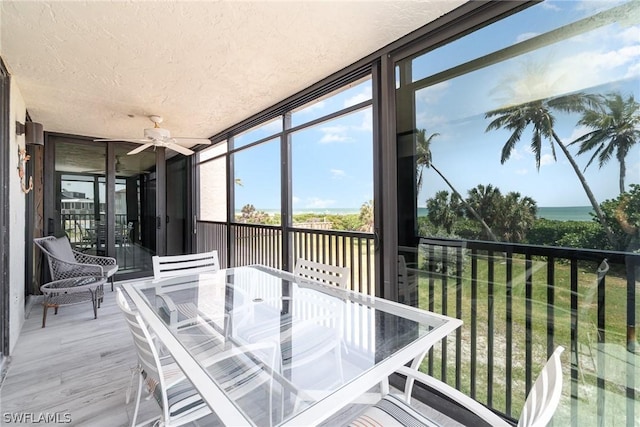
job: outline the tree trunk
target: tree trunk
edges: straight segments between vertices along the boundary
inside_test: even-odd
[[[620,194],[623,194],[625,191],[625,186],[624,182],[626,173],[626,166],[624,160],[620,161],[620,173],[619,178]]]
[[[498,242],[497,238],[490,228],[482,218],[475,210],[460,194],[438,169],[432,164],[430,166],[445,182],[450,188],[454,194],[456,194],[465,206],[480,223],[487,233],[490,238],[494,241]]]
[[[609,226],[602,210],[591,190],[584,176],[571,154],[555,132],[556,131],[551,131],[554,139],[565,155],[573,168],[581,183],[599,221],[604,229],[610,244],[612,245],[613,249],[617,249],[617,240],[613,232]]]

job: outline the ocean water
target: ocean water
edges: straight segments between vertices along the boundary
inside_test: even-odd
[[[306,208],[294,209],[293,215],[300,214],[304,214],[313,213],[319,215],[334,215],[355,214],[359,214],[361,208],[317,208],[316,209],[310,208]],[[265,209],[255,208],[259,211],[262,211],[266,213],[271,215],[280,213],[280,209]],[[236,215],[240,215],[242,211],[237,209],[235,210]]]
[[[551,220],[568,221],[592,221],[590,213],[593,212],[592,207],[588,206],[578,206],[576,207],[539,207],[537,214],[538,218],[543,218]],[[320,215],[359,214],[359,208],[325,208],[323,209],[304,209],[294,210],[293,215],[297,214],[314,213]],[[418,210],[418,216],[427,216],[427,209],[421,206]],[[261,209],[266,213],[270,214],[279,213],[279,209]],[[238,209],[235,214],[240,215],[241,213]]]
[[[592,206],[579,206],[577,207],[539,207],[538,210],[537,217],[552,220],[567,221],[571,220],[576,221],[592,221],[592,216],[590,215],[593,211]]]
[[[591,221],[592,219],[590,213],[593,211],[591,206],[579,206],[575,207],[538,207],[537,217],[551,220],[568,221]],[[427,216],[427,208],[418,208],[418,216]]]

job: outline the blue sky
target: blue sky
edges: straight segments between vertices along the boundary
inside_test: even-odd
[[[545,143],[540,170],[536,170],[534,158],[528,147],[532,132],[526,130],[508,162],[500,165],[500,151],[509,134],[505,131],[484,132],[490,120],[484,118],[485,112],[500,107],[572,92],[608,93],[615,90],[640,100],[640,25],[636,22],[628,26],[610,25],[559,42],[416,92],[416,127],[441,134],[432,143],[433,161],[462,194],[479,184],[493,184],[504,192],[517,191],[536,200],[539,206],[585,206],[589,203],[577,178],[561,151],[556,149],[557,160],[553,161],[549,144]],[[373,198],[373,182],[371,112],[370,108],[293,134],[292,145],[293,174],[292,179],[294,212],[340,208],[358,209],[363,203]],[[414,81],[527,39],[614,6],[622,2],[570,1],[547,1],[413,60]],[[242,179],[242,186],[236,186],[236,209],[250,202],[259,209],[270,210],[280,208],[280,145],[275,141],[237,153],[235,157],[236,177]],[[371,98],[370,82],[366,81],[293,114],[293,125],[299,124]],[[601,169],[594,163],[584,174],[599,201],[618,195],[618,164],[613,161]],[[575,125],[580,116],[557,114],[556,132],[566,144],[588,131]],[[423,188],[418,197],[418,206],[425,206],[426,199],[440,190],[448,189],[442,180],[427,169]],[[628,154],[626,183],[640,183],[640,143]],[[281,131],[281,122],[275,121],[248,135],[236,139],[236,147]],[[589,155],[576,157],[583,170]]]
[[[504,165],[500,164],[501,149],[511,133],[503,130],[484,132],[490,120],[484,118],[484,112],[504,106],[577,91],[600,93],[619,91],[625,96],[634,95],[636,101],[640,100],[640,28],[636,25],[624,27],[614,24],[584,34],[419,91],[416,95],[417,125],[429,133],[439,133],[432,145],[433,162],[462,194],[477,184],[493,184],[504,192],[517,191],[536,200],[539,206],[587,206],[589,202],[574,172],[562,152],[556,147],[556,161],[553,161],[550,145],[545,143],[540,170],[536,170],[534,157],[529,147],[531,130],[525,132],[511,157]],[[485,29],[455,43],[433,52],[430,61],[439,65],[447,54],[465,55],[470,46],[485,46],[494,42],[497,49],[538,35],[541,31],[556,27],[592,14],[595,7],[601,7],[603,2],[561,1],[543,3],[500,23],[499,40],[486,37]],[[618,164],[614,160],[601,169],[594,163],[584,173],[597,199],[601,201],[618,196]],[[556,132],[566,144],[588,131],[576,125],[580,115],[556,114]],[[433,171],[427,171],[422,191],[418,198],[420,206],[437,191],[449,189]],[[640,143],[627,157],[626,184],[640,182]],[[583,155],[575,158],[583,171],[590,156]],[[578,147],[571,147],[569,151],[576,152]]]
[[[371,107],[292,133],[292,188],[294,213],[340,208],[351,208],[357,211],[363,203],[373,199],[373,152]],[[235,177],[242,179],[242,185],[236,185],[236,210],[250,203],[260,210],[278,210],[280,206],[280,149],[279,140],[275,140],[238,152],[235,156]],[[371,99],[371,81],[367,79],[342,92],[318,101],[292,114],[292,122],[294,126],[305,123],[322,116]],[[281,130],[280,122],[272,122],[251,133],[236,139],[236,146],[243,146],[250,140],[258,140]]]

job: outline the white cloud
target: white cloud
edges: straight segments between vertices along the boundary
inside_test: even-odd
[[[560,7],[554,4],[556,2],[546,1],[541,4],[541,7],[546,9],[549,10],[560,11],[561,9]]]
[[[418,90],[415,95],[416,97],[416,104],[422,103],[425,104],[437,104],[446,93],[451,84],[451,81],[445,81],[423,89]]]
[[[524,175],[528,174],[528,170],[526,168],[524,169],[519,169],[515,170],[515,173],[518,175]]]
[[[319,129],[324,133],[319,142],[322,143],[340,142],[344,142],[352,140],[347,134],[349,127],[345,126],[328,126]]]
[[[302,115],[307,114],[316,110],[323,109],[325,106],[325,101],[323,100],[318,102],[317,102],[297,111],[296,110],[296,114],[300,114]]]
[[[442,128],[442,126],[450,121],[450,117],[442,115],[435,115],[430,112],[422,112],[417,115],[416,119],[417,127],[421,129],[437,129]]]
[[[301,199],[299,197],[293,196],[292,197],[292,204],[295,205],[299,203]]]
[[[522,42],[529,39],[533,38],[541,34],[539,33],[532,32],[529,32],[520,34],[516,37],[516,41],[517,43]]]
[[[562,138],[560,139],[564,142],[562,143],[568,144],[581,137],[591,131],[591,129],[590,129],[585,126],[576,126],[573,130],[571,134],[568,138]]]
[[[513,160],[519,160],[523,158],[524,157],[522,153],[516,148],[514,148],[511,153],[510,155],[510,159]]]
[[[618,33],[618,37],[624,44],[631,45],[637,45],[640,38],[640,26],[633,26],[629,27]]]
[[[306,200],[304,208],[313,208],[317,209],[328,208],[334,205],[335,205],[336,201],[335,200],[327,199],[321,199],[316,197],[312,197],[307,199]]]
[[[269,131],[273,133],[280,132],[282,128],[282,123],[280,119],[277,119],[273,121],[268,123],[264,126],[264,129]]]
[[[549,70],[547,80],[561,82],[564,91],[569,92],[597,86],[619,78],[632,77],[638,75],[639,70],[638,63],[640,56],[640,44],[607,51],[584,51],[558,60]]]
[[[331,169],[330,172],[332,176],[334,179],[338,179],[346,176],[346,174],[344,170],[336,169]]]
[[[617,5],[621,4],[625,2],[625,0],[581,0],[576,3],[575,9],[579,11],[584,11],[591,15],[603,10],[612,8]]]
[[[552,154],[543,154],[540,159],[540,165],[541,167],[546,165],[553,164],[555,161]]]
[[[363,119],[361,124],[358,126],[354,127],[354,129],[367,132],[372,132],[373,129],[372,116],[371,110],[367,110],[363,115]]]
[[[349,98],[344,101],[344,108],[361,103],[362,102],[372,99],[372,94],[371,87],[363,87],[363,91]]]
[[[627,74],[623,78],[628,79],[634,77],[640,76],[640,61],[628,67],[627,72]]]

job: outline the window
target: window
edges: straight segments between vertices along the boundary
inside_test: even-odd
[[[280,160],[280,139],[278,138],[232,153],[234,168],[233,173],[234,191],[235,221],[239,222],[248,223],[277,225],[281,224],[280,215],[281,200],[280,193],[280,177],[281,173]]]
[[[372,132],[372,111],[370,106],[366,108],[301,130],[292,134],[292,186],[293,226],[301,228],[317,228],[373,232],[373,212],[370,208],[367,218],[361,218],[360,211],[371,207],[373,198],[372,155],[373,151]]]
[[[291,115],[292,127],[296,127],[300,125],[363,102],[371,101],[372,97],[371,78],[368,77],[354,82],[339,89],[325,96],[315,100],[294,111]]]
[[[234,149],[242,147],[249,144],[275,135],[282,132],[282,116],[255,127],[243,133],[234,136],[233,143]]]
[[[529,385],[554,345],[565,346],[563,399],[553,421],[555,425],[604,424],[634,424],[638,400],[623,391],[636,386],[620,373],[634,370],[622,360],[615,368],[610,349],[624,353],[637,347],[636,326],[640,306],[630,290],[638,287],[640,259],[633,253],[640,249],[640,65],[638,2],[589,2],[545,1],[439,47],[396,62],[396,76],[411,76],[406,81],[396,78],[399,301],[463,319],[464,325],[455,337],[436,348],[425,369],[452,383],[453,359],[460,389],[499,411],[518,418]]]

